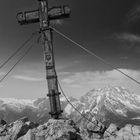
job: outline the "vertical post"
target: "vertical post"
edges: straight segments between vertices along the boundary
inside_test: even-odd
[[[53,49],[53,32],[51,28],[49,27],[48,10],[48,5],[47,0],[38,0],[39,2],[39,14],[40,24],[41,34],[43,42],[44,52],[44,56],[46,68],[46,77],[48,84],[48,95],[50,103],[50,110],[51,108],[50,114],[52,118],[57,119],[58,119],[62,112],[61,108],[60,99],[59,94],[60,96],[59,90],[58,92],[58,87],[57,76],[55,68],[55,63]]]

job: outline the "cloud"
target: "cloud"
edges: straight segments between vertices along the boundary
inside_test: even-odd
[[[131,91],[136,93],[139,94],[140,86],[129,79],[123,75],[119,73],[115,70],[110,70],[112,71],[102,71],[104,72],[97,71],[91,72],[93,71],[81,72],[77,72],[70,75],[66,77],[61,79],[61,82],[66,91],[71,95],[74,94],[78,97],[84,94],[94,88],[99,89],[97,88],[102,88],[108,86],[121,86],[125,87]],[[140,71],[125,69],[120,69],[120,70],[134,78],[140,81]]]
[[[120,44],[122,48],[128,51],[130,51],[136,54],[139,54],[140,52],[140,36],[138,35],[133,34],[129,33],[123,33],[121,34],[116,34],[115,37],[121,44]]]
[[[140,19],[140,5],[135,6],[133,9],[132,8],[128,14],[128,21],[131,22],[135,22]]]
[[[117,39],[124,41],[130,42],[133,43],[140,43],[140,36],[134,34],[126,33],[121,33],[123,34],[118,34],[116,35]]]
[[[13,76],[14,79],[26,81],[37,82],[44,81],[46,79],[41,78],[33,77],[22,75],[17,75]]]
[[[58,76],[64,76],[72,74],[69,72],[58,72]]]

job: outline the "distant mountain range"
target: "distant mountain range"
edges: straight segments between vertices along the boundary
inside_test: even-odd
[[[105,124],[108,125],[111,123],[115,123],[122,126],[128,123],[136,124],[140,124],[140,96],[134,94],[130,92],[126,89],[121,87],[109,87],[105,88],[96,90],[92,90],[83,96],[78,100],[74,98],[70,97],[69,98],[69,99],[74,106],[84,115],[89,119],[95,118],[99,120]],[[41,123],[46,122],[50,117],[48,113],[49,113],[49,102],[47,98],[40,98],[36,100],[24,100],[12,99],[0,98],[0,118],[6,120],[7,122],[11,122],[16,120],[24,116],[26,116],[32,121],[38,122]],[[68,104],[66,99],[63,97],[61,97],[61,101],[62,107],[64,111],[63,115],[65,116],[73,119],[78,123],[85,121],[78,112],[77,112],[73,109],[71,105]]]
[[[48,98],[40,98],[36,100],[32,100],[18,99],[4,98],[0,98],[0,119],[3,119],[8,122],[12,122],[24,116],[26,116],[30,119],[29,120],[37,122],[42,123],[46,122],[50,117],[49,113],[50,109],[49,106],[49,102]],[[66,107],[68,103],[64,97],[61,97],[61,103],[63,110]],[[71,101],[77,100],[71,97],[71,98],[68,99]]]

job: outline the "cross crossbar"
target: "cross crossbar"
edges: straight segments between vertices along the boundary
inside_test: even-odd
[[[19,23],[19,24],[23,25],[27,24],[36,23],[40,22],[39,15],[39,10],[35,10],[31,11],[19,12],[17,15],[17,19]],[[48,18],[49,20],[53,20],[60,19],[69,18],[70,14],[70,8],[68,6],[64,5],[65,6],[54,7],[49,9],[48,12]]]

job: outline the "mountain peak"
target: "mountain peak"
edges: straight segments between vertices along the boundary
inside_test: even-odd
[[[140,100],[140,96],[135,94],[131,92],[125,88],[120,86],[113,86],[115,87],[111,86],[109,86],[102,88],[98,89],[94,89],[90,91],[83,96],[82,96],[80,100],[87,100],[89,103],[89,101],[92,97],[94,98],[98,96],[102,96],[116,98],[114,97],[120,98],[124,98],[122,99],[129,98],[134,98],[138,97]]]
[[[126,117],[128,116],[128,112],[134,112],[132,111],[139,112],[140,110],[140,96],[130,92],[130,91],[123,87],[119,87],[115,86],[116,87],[111,86],[107,86],[107,87],[100,89],[95,90],[95,89],[92,90],[86,94],[82,97],[81,97],[80,101],[86,105],[86,111],[87,109],[94,114],[98,115],[99,114],[105,115],[106,112],[112,112],[117,115],[122,115],[120,116]]]

